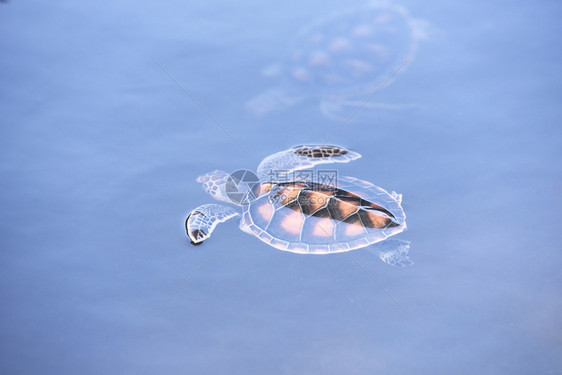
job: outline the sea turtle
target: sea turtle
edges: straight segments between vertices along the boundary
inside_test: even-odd
[[[339,113],[344,106],[380,108],[401,108],[401,105],[365,104],[365,100],[377,90],[414,56],[420,40],[424,39],[428,32],[427,22],[411,17],[406,8],[382,0],[368,5],[335,13],[312,22],[299,33],[295,41],[295,46],[282,63],[275,64],[264,69],[263,75],[279,78],[277,86],[266,91],[246,103],[247,110],[257,116],[288,107],[310,98],[319,99],[321,111],[327,116],[340,119]]]
[[[236,179],[239,189],[244,194],[242,199],[235,198],[228,192],[233,185],[232,176],[222,171],[214,171],[198,177],[197,181],[203,184],[204,190],[218,200],[242,206],[241,229],[277,249],[301,254],[331,254],[357,249],[379,242],[406,229],[405,215],[401,205],[402,196],[394,192],[390,193],[368,182],[356,178],[331,175],[320,182],[310,168],[318,164],[331,163],[344,163],[360,158],[360,154],[338,146],[320,145],[301,145],[270,155],[261,162],[257,170],[257,179]],[[210,236],[217,224],[239,215],[239,211],[231,207],[217,204],[205,204],[193,210],[186,219],[186,231],[193,244],[200,244]],[[385,262],[395,265],[405,265],[410,263],[408,257],[409,242],[400,241],[394,250],[385,247],[380,249],[379,255]]]

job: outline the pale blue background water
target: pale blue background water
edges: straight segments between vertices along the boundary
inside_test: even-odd
[[[189,247],[182,224],[189,210],[210,200],[194,181],[197,175],[212,169],[254,168],[261,158],[299,143],[320,143],[341,124],[323,117],[313,101],[259,119],[244,111],[245,102],[272,84],[259,73],[262,67],[284,58],[300,25],[345,6],[340,1],[280,2],[223,1],[211,2],[135,2],[13,1],[0,5],[0,228],[1,262],[0,372],[4,374],[244,374],[257,373],[280,374],[557,374],[562,368],[560,245],[562,78],[560,67],[562,3],[554,1],[401,2],[412,14],[434,25],[434,38],[422,43],[414,60],[400,77],[376,96],[381,102],[416,104],[416,109],[362,111],[332,141],[363,153],[363,159],[341,167],[342,172],[403,193],[409,228],[400,238],[411,240],[414,266],[400,269],[386,265],[365,248],[353,256],[414,316],[411,321],[344,255],[302,256],[276,251],[242,232],[232,238],[217,256],[153,318],[153,313],[237,228],[235,221],[221,226],[204,246]],[[152,61],[151,54],[240,142],[254,160],[248,157],[203,114]]]

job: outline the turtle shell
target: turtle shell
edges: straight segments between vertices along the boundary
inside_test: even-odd
[[[301,30],[296,37],[291,50],[282,61],[265,69],[264,75],[277,78],[276,85],[247,102],[246,107],[252,114],[259,115],[292,106],[299,102],[316,97],[322,103],[339,102],[343,100],[365,99],[364,95],[371,94],[399,70],[415,53],[420,40],[425,36],[425,25],[423,21],[413,18],[405,8],[384,2],[340,11],[315,20]]]
[[[383,240],[406,229],[405,214],[396,195],[391,195],[383,189],[361,180],[349,177],[338,178],[337,184],[323,184],[307,181],[298,181],[278,183],[262,183],[261,192],[255,200],[243,206],[242,225],[243,229],[257,237],[264,242],[278,249],[303,254],[324,254],[342,252],[361,248]]]
[[[315,21],[301,32],[295,47],[285,64],[285,74],[304,91],[309,93],[350,95],[353,91],[371,90],[395,70],[415,51],[417,43],[416,23],[409,15],[405,8],[387,4],[378,4],[343,11]]]

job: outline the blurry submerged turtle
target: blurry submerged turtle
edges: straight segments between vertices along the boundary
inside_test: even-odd
[[[242,199],[232,199],[229,189],[232,183],[230,174],[220,171],[213,171],[197,178],[208,193],[218,200],[242,206],[241,229],[277,249],[302,254],[324,254],[337,253],[361,248],[384,240],[406,229],[405,215],[401,205],[401,195],[394,192],[390,193],[368,182],[350,177],[339,177],[326,182],[314,181],[310,174],[297,171],[326,163],[345,163],[359,158],[361,154],[335,146],[298,146],[272,155],[264,159],[258,167],[257,178],[250,183],[240,183],[244,192]],[[217,204],[205,204],[193,210],[186,220],[186,231],[193,244],[200,244],[210,236],[217,224],[239,215],[239,211],[231,207]],[[380,248],[379,255],[383,261],[393,265],[411,265],[408,256],[409,243],[405,241],[394,241],[394,245]]]
[[[320,101],[322,112],[329,117],[337,118],[344,105],[357,108],[414,55],[419,41],[426,35],[426,22],[412,18],[405,8],[384,2],[378,2],[373,4],[336,13],[316,21],[301,31],[296,40],[294,49],[285,60],[264,70],[264,75],[279,77],[279,83],[277,87],[268,90],[247,102],[246,107],[253,114],[257,116],[288,107],[307,99],[314,98]],[[371,104],[366,107],[402,107],[398,105]]]

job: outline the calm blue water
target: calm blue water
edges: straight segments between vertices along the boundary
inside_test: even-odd
[[[412,267],[396,268],[384,264],[366,248],[353,252],[354,257],[414,318],[410,319],[346,255],[306,256],[280,252],[239,231],[234,221],[220,226],[209,241],[198,247],[189,247],[183,226],[188,210],[211,200],[194,181],[199,174],[215,169],[255,168],[262,157],[301,143],[321,143],[343,123],[323,116],[316,97],[258,118],[245,110],[246,102],[274,84],[260,73],[264,66],[283,60],[292,49],[298,28],[323,15],[344,10],[341,1],[282,2],[274,5],[263,2],[123,2],[15,1],[0,4],[0,154],[1,334],[0,372],[4,374],[252,374],[554,374],[562,372],[560,215],[561,205],[561,3],[554,1],[399,2],[413,15],[432,25],[430,38],[420,42],[415,58],[393,83],[377,94],[375,101],[408,105],[391,109],[364,109],[330,140],[362,153],[363,159],[339,167],[342,174],[358,177],[403,194],[409,230],[398,237],[411,242]],[[248,151],[246,156],[162,71],[151,59],[155,59]],[[177,294],[173,294],[228,239],[218,254]]]

